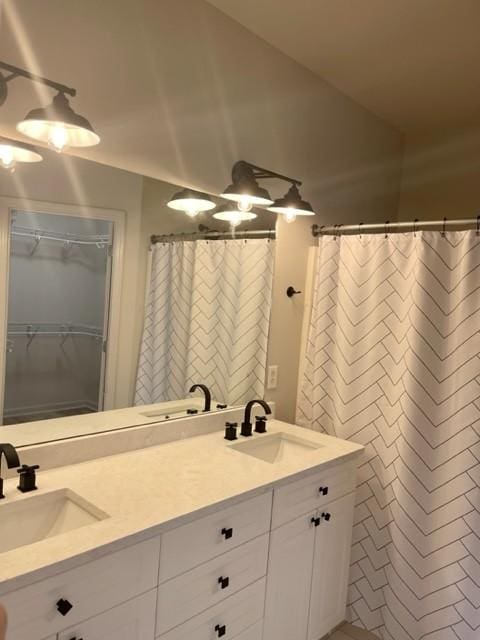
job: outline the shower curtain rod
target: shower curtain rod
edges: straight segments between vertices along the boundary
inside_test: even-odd
[[[413,221],[403,222],[368,223],[361,223],[357,224],[321,226],[316,224],[312,225],[312,236],[317,237],[324,235],[360,234],[365,233],[373,234],[378,233],[382,233],[386,234],[412,231],[429,230],[438,230],[443,232],[447,230],[451,230],[476,229],[480,235],[480,215],[475,218],[451,220],[446,219],[430,221],[421,221],[417,219]]]
[[[152,244],[172,241],[193,240],[205,239],[209,240],[228,239],[234,239],[239,240],[257,238],[276,239],[276,232],[274,228],[271,230],[237,230],[233,233],[229,231],[203,230],[199,232],[156,235],[151,235],[150,239]]]

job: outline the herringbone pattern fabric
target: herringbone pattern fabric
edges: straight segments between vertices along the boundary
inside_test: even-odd
[[[430,232],[384,236],[326,237],[320,241],[311,321],[297,417],[300,424],[366,445],[366,457],[359,474],[349,598],[350,620],[387,640],[480,640],[480,348],[480,236],[471,231],[445,234]]]
[[[192,383],[205,383],[210,388],[215,399],[230,404],[243,403],[254,397],[263,397],[274,265],[274,242],[264,239],[247,240],[179,242],[154,245],[153,249],[152,268],[142,344],[137,379],[135,405],[148,404],[185,397]]]

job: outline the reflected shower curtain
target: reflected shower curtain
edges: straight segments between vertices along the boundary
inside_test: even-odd
[[[480,236],[474,231],[461,232],[401,234],[321,238],[317,256],[313,305],[297,411],[299,424],[365,445],[366,454],[359,471],[349,596],[349,620],[389,640],[479,640],[480,628]]]
[[[152,268],[136,387],[135,405],[185,398],[192,383],[203,383],[210,387],[214,400],[232,404],[244,403],[254,397],[263,397],[272,290],[275,243],[267,239],[249,239],[158,243],[153,246]]]

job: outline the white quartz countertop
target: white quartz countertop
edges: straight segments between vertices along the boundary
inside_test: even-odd
[[[17,492],[17,479],[4,482],[5,504],[20,500],[35,499],[36,495],[61,489],[70,489],[109,515],[108,519],[39,542],[0,554],[0,595],[68,569],[128,545],[148,538],[212,511],[223,502],[232,503],[263,492],[280,483],[304,476],[315,470],[357,457],[363,450],[362,446],[271,419],[268,423],[268,433],[283,432],[297,435],[323,446],[305,453],[300,460],[282,461],[272,464],[235,450],[230,446],[248,440],[241,438],[234,443],[226,442],[221,431],[147,448],[38,473],[38,492],[23,495]],[[269,436],[254,434],[248,441]]]

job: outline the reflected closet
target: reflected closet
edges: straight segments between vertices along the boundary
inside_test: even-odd
[[[102,410],[105,361],[105,346],[111,271],[111,255],[113,223],[109,221],[37,212],[13,211],[11,219],[6,354],[3,423],[7,424],[59,417]]]

